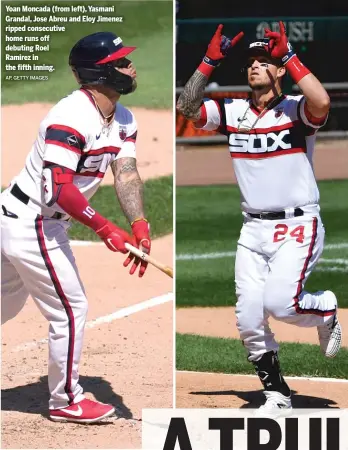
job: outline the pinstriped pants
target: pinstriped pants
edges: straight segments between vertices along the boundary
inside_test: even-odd
[[[277,352],[279,347],[269,326],[267,319],[271,316],[277,320],[302,327],[316,327],[322,325],[329,320],[336,310],[336,305],[332,296],[322,291],[311,293],[305,291],[304,286],[310,274],[318,262],[323,250],[325,231],[319,214],[306,214],[303,216],[280,220],[265,220],[250,218],[245,218],[237,248],[235,271],[236,292],[238,301],[236,306],[237,326],[242,340],[249,354],[249,361],[258,360],[264,353],[272,350]]]
[[[81,355],[85,323],[88,309],[87,300],[67,235],[68,222],[44,218],[12,196],[9,192],[5,191],[1,196],[1,203],[16,216],[10,217],[2,214],[1,226],[2,268],[2,323],[7,322],[21,311],[29,295],[33,298],[40,311],[49,322],[49,352],[48,379],[50,394],[49,409],[63,408],[72,403],[76,403],[84,399],[82,387],[78,384],[78,366]]]

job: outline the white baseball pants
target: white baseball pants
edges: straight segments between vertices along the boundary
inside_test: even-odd
[[[336,311],[337,306],[331,295],[327,295],[322,290],[312,294],[303,290],[305,283],[318,261],[323,249],[325,231],[318,211],[315,215],[307,213],[303,216],[290,218],[283,220],[264,220],[251,218],[246,215],[241,232],[236,255],[235,274],[237,301],[236,309],[237,325],[242,340],[249,354],[249,361],[256,361],[265,353],[271,351],[278,351],[279,347],[269,326],[267,319],[271,316],[277,320],[303,327],[314,327],[325,324]]]
[[[2,267],[2,302],[1,306],[2,324],[16,316],[24,306],[27,297],[31,295],[42,314],[49,322],[49,354],[48,379],[50,394],[49,409],[65,408],[68,404],[80,402],[84,397],[82,388],[78,383],[78,366],[81,354],[84,330],[88,306],[84,290],[67,236],[68,222],[44,218],[35,211],[15,198],[7,189],[1,194],[2,205],[15,216],[9,217],[3,214],[1,218]]]

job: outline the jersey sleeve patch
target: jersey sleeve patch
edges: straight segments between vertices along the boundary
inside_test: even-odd
[[[302,122],[307,126],[315,129],[319,129],[320,128],[326,124],[328,118],[328,114],[321,118],[318,118],[312,115],[308,109],[308,106],[305,100],[305,99],[304,95],[299,102],[298,105],[298,115]]]
[[[44,159],[51,162],[68,168],[72,170],[76,170],[80,158],[83,152],[86,142],[85,138],[75,129],[64,125],[56,124],[52,124],[46,128],[45,142]]]
[[[86,143],[85,138],[76,130],[72,128],[63,125],[53,124],[48,127],[46,131],[45,142],[47,144],[55,145],[69,150],[81,155]]]

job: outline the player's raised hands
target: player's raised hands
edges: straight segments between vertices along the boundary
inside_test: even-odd
[[[279,24],[279,32],[272,31],[265,27],[264,36],[270,39],[270,48],[272,57],[282,59],[284,65],[290,58],[294,53],[290,43],[288,41],[286,34],[284,22],[280,21]]]
[[[203,60],[206,64],[213,66],[217,66],[227,55],[229,50],[243,37],[244,33],[242,31],[232,39],[229,38],[223,35],[222,34],[223,25],[221,23],[217,28],[217,29],[211,40],[207,49],[206,54]]]

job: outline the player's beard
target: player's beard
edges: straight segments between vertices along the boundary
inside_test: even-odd
[[[129,90],[125,92],[120,93],[118,92],[120,95],[127,95],[134,92],[135,91],[137,87],[137,83],[136,79],[133,79],[132,82],[132,84]]]
[[[137,89],[137,83],[136,79],[133,79],[132,86],[131,94],[132,93]]]
[[[115,69],[119,72],[127,77],[132,79],[132,83],[130,87],[129,86],[126,92],[119,93],[122,95],[127,95],[134,92],[135,91],[137,87],[136,74],[134,74],[132,75],[130,70],[127,68],[122,68],[120,69]]]

